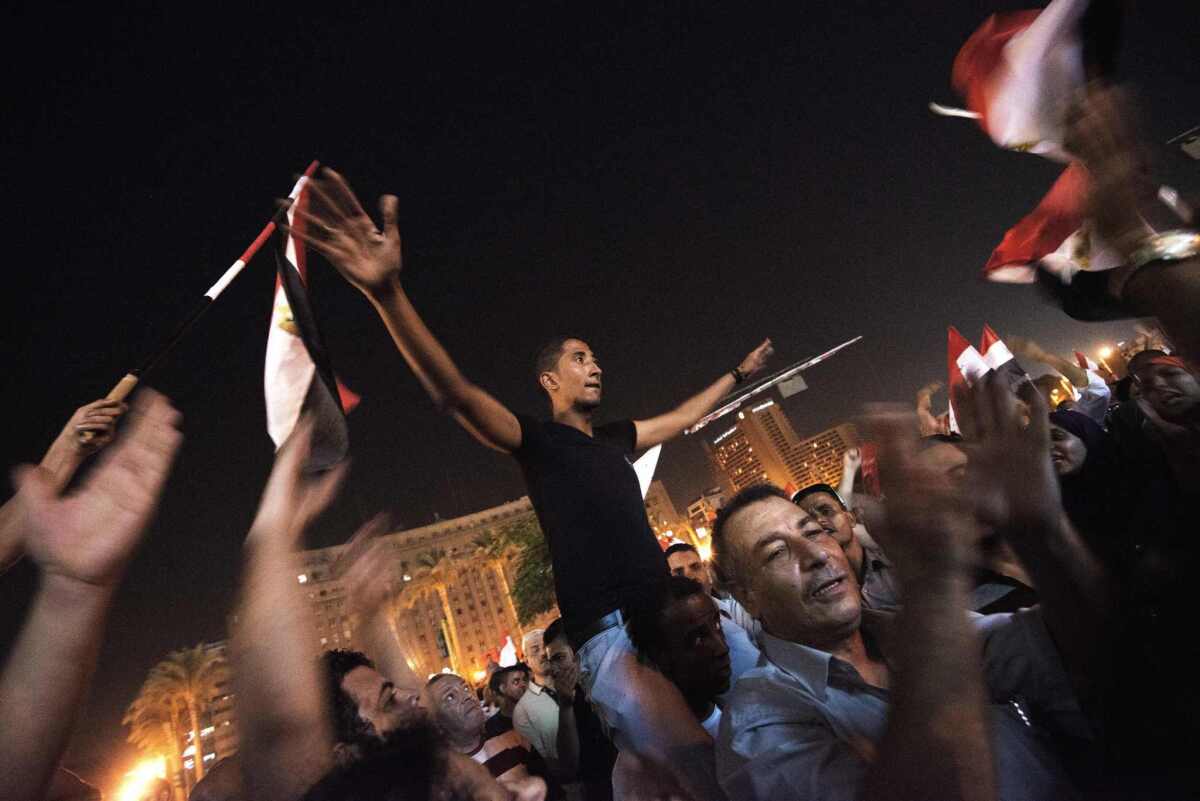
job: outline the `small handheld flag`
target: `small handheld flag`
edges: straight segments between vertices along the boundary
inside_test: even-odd
[[[128,373],[117,382],[105,397],[110,400],[124,400],[136,387],[140,380],[168,355],[220,295],[246,266],[276,229],[276,223],[272,218],[238,258],[206,292],[196,307],[177,327],[168,339],[138,367]],[[297,197],[304,183],[316,170],[318,161],[312,161],[288,197],[293,198]],[[93,438],[92,432],[85,432],[79,437],[86,442]]]
[[[326,470],[342,460],[349,450],[349,435],[345,416],[360,400],[336,379],[309,300],[306,282],[306,249],[302,240],[305,224],[303,214],[297,215],[307,205],[308,195],[304,190],[309,176],[301,176],[286,211],[289,234],[280,234],[275,255],[278,273],[268,335],[264,369],[264,393],[266,404],[268,432],[278,449],[286,442],[302,415],[310,415],[314,422],[311,450],[305,470],[312,472]]]

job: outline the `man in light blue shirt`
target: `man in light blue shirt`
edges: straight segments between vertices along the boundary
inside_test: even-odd
[[[732,801],[888,798],[1059,799],[1075,794],[1055,746],[1068,743],[1074,750],[1090,733],[1075,701],[1063,662],[1047,634],[1049,624],[1064,654],[1080,655],[1082,639],[1068,630],[1092,631],[1084,601],[1056,556],[1088,561],[1072,531],[1063,524],[1048,455],[1048,437],[1035,409],[1030,427],[999,426],[980,442],[980,481],[991,483],[1009,516],[1002,528],[1042,586],[1058,585],[1054,606],[1010,615],[967,616],[971,553],[981,533],[974,502],[984,484],[954,485],[915,468],[915,424],[910,415],[893,414],[876,419],[888,502],[888,536],[881,537],[906,592],[898,615],[864,609],[854,569],[831,534],[774,487],[753,487],[738,494],[723,510],[713,533],[718,562],[736,597],[763,625],[763,662],[740,679],[727,700],[717,742],[717,777]],[[984,389],[1009,421],[1017,415],[1004,386],[988,379]]]

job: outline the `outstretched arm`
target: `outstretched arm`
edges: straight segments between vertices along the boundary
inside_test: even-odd
[[[345,469],[340,466],[309,482],[300,475],[311,444],[312,422],[303,419],[279,453],[245,544],[244,580],[230,647],[242,730],[240,754],[246,797],[269,801],[288,801],[298,798],[332,766],[333,737],[325,706],[317,654],[306,621],[306,610],[296,584],[294,562],[306,528],[333,499]]]
[[[379,205],[384,229],[379,231],[341,175],[325,167],[321,179],[308,183],[315,201],[311,213],[296,209],[305,226],[290,231],[324,255],[352,285],[364,293],[381,317],[402,356],[437,406],[453,415],[466,430],[485,445],[508,453],[521,445],[521,432],[517,419],[505,406],[465,377],[422,320],[403,289],[400,278],[402,266],[401,241],[397,226],[397,199],[389,194],[380,198]]]
[[[1067,378],[1076,389],[1084,389],[1088,387],[1089,382],[1086,370],[1080,367],[1075,363],[1046,351],[1036,342],[1017,336],[1009,335],[1006,339],[1006,343],[1014,354],[1048,365],[1063,376]]]
[[[45,794],[81,707],[95,666],[111,601],[126,566],[155,509],[182,435],[175,428],[178,416],[164,397],[143,389],[123,438],[76,492],[58,498],[54,476],[43,468],[24,467],[18,472],[14,522],[22,534],[22,544],[39,569],[40,583],[29,615],[0,678],[0,720],[5,721],[0,741],[0,799],[41,799]]]
[[[737,382],[731,370],[719,378],[706,389],[685,401],[673,410],[650,419],[635,421],[637,433],[636,449],[640,450],[652,447],[674,438],[712,409],[720,399],[732,391]],[[743,379],[750,377],[762,370],[774,350],[768,338],[742,360],[736,369]]]

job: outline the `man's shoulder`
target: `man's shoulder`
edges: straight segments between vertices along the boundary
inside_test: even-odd
[[[722,731],[735,735],[740,731],[769,725],[802,723],[823,719],[822,704],[807,687],[767,660],[761,659],[758,665],[743,673],[724,698]]]

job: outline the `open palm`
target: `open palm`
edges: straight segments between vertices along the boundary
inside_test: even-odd
[[[309,209],[300,204],[294,209],[296,220],[290,230],[293,235],[310,245],[328,259],[351,284],[368,294],[382,287],[399,275],[401,268],[401,242],[396,222],[398,201],[394,195],[381,196],[379,204],[384,230],[378,229],[342,176],[331,169],[323,168],[322,178],[310,181],[308,186],[313,203]]]
[[[164,396],[145,389],[135,404],[127,430],[79,489],[58,498],[51,475],[39,468],[23,467],[17,473],[19,515],[26,551],[44,572],[102,586],[116,580],[142,536],[156,505],[183,435],[176,428],[179,416]]]

